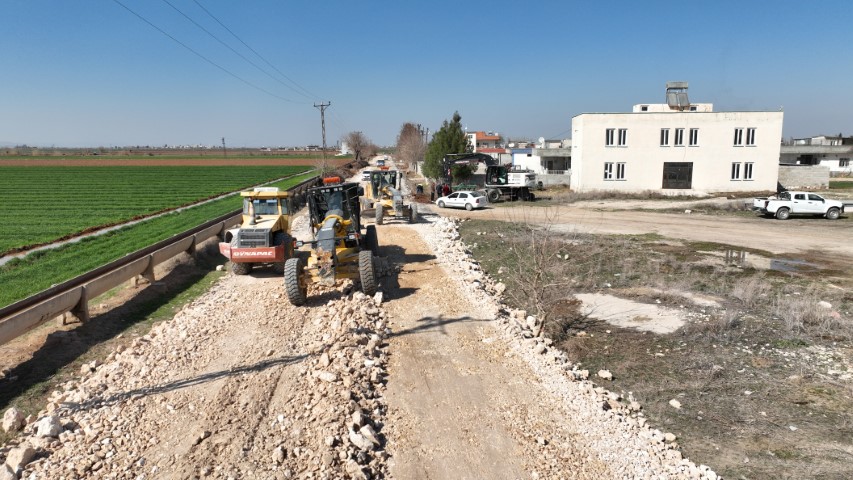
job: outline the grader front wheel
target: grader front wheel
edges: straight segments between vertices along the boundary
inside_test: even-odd
[[[371,296],[375,294],[377,289],[374,268],[373,255],[371,251],[367,250],[362,250],[359,254],[359,271],[362,287],[362,291],[367,295]]]
[[[301,306],[307,301],[307,284],[304,271],[305,266],[304,259],[297,257],[288,259],[285,263],[284,272],[284,276],[286,291],[289,301],[296,306]]]

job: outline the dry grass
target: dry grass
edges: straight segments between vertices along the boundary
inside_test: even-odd
[[[851,351],[853,296],[827,287],[824,272],[811,270],[791,273],[764,272],[725,265],[709,265],[696,250],[726,250],[724,245],[661,242],[659,238],[548,233],[554,247],[549,261],[529,262],[529,236],[537,232],[515,224],[474,221],[463,222],[462,235],[467,244],[478,243],[473,253],[487,272],[511,286],[526,281],[525,268],[537,263],[567,285],[552,291],[544,332],[577,363],[587,370],[610,369],[617,378],[606,387],[614,391],[633,392],[653,426],[677,434],[685,456],[709,465],[726,478],[847,478],[853,455],[853,385],[827,376],[828,364],[815,358],[813,349]],[[660,335],[624,329],[581,315],[576,304],[567,299],[574,292],[604,292],[640,301],[682,308],[689,323],[671,335]],[[694,306],[678,292],[710,295],[724,299],[720,308]],[[850,268],[834,264],[834,284],[850,283]],[[509,301],[514,306],[536,311],[527,298],[519,294]],[[678,398],[683,408],[675,411],[667,402]],[[821,305],[821,301],[832,303],[832,309]],[[510,258],[504,254],[508,248],[514,252]],[[508,275],[511,264],[517,275]]]

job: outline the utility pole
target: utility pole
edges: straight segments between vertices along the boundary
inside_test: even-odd
[[[226,148],[225,137],[223,137],[221,138],[222,142],[222,145],[224,157],[228,158],[227,157],[227,152]]]
[[[322,141],[322,157],[321,174],[325,173],[326,167],[326,146],[325,123],[324,117],[325,109],[330,106],[330,102],[321,103],[319,104],[315,103],[313,107],[319,108],[321,115]]]

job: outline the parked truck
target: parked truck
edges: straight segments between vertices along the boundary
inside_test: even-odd
[[[831,220],[836,220],[845,209],[845,204],[839,201],[827,199],[813,193],[798,191],[786,191],[770,197],[758,197],[753,200],[752,210],[766,216],[774,217],[780,220],[786,220],[792,215],[804,215],[823,216]]]

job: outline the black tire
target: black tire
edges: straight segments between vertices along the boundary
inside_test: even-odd
[[[253,267],[253,263],[242,263],[232,262],[232,266],[231,268],[233,273],[237,275],[247,275],[252,271]]]
[[[786,220],[789,218],[790,214],[790,210],[787,208],[779,208],[776,213],[775,217],[780,220]]]
[[[826,218],[830,220],[837,220],[840,216],[840,212],[838,208],[830,208],[827,212],[826,214]]]
[[[384,210],[381,204],[382,203],[377,202],[375,205],[375,224],[377,225],[381,225],[383,224],[384,214]]]
[[[471,203],[467,203],[465,204],[465,208],[468,212],[469,211],[473,210],[473,205]]]
[[[445,208],[445,203],[443,201],[439,201],[438,203],[438,207],[441,208]]]
[[[498,201],[500,199],[501,195],[500,191],[499,190],[493,189],[494,190],[489,190],[487,193],[488,200],[493,203]]]
[[[291,304],[298,306],[303,305],[307,299],[307,284],[304,272],[305,264],[304,260],[298,257],[288,259],[285,263],[284,272],[284,279],[287,296]]]
[[[533,192],[529,192],[528,199],[528,201],[532,201],[531,202],[535,201],[535,194]]]
[[[371,251],[374,255],[378,255],[378,251],[379,247],[377,231],[375,225],[369,225],[366,227],[365,244],[366,248]]]
[[[273,263],[273,268],[276,273],[280,274],[284,274],[285,263],[286,260],[292,256],[292,237],[284,231],[277,231],[273,237],[273,246],[284,245],[285,247],[285,261],[279,262]]]
[[[375,294],[377,289],[376,281],[374,271],[373,255],[371,251],[367,250],[362,250],[359,254],[359,273],[363,292],[367,295],[371,296]]]

